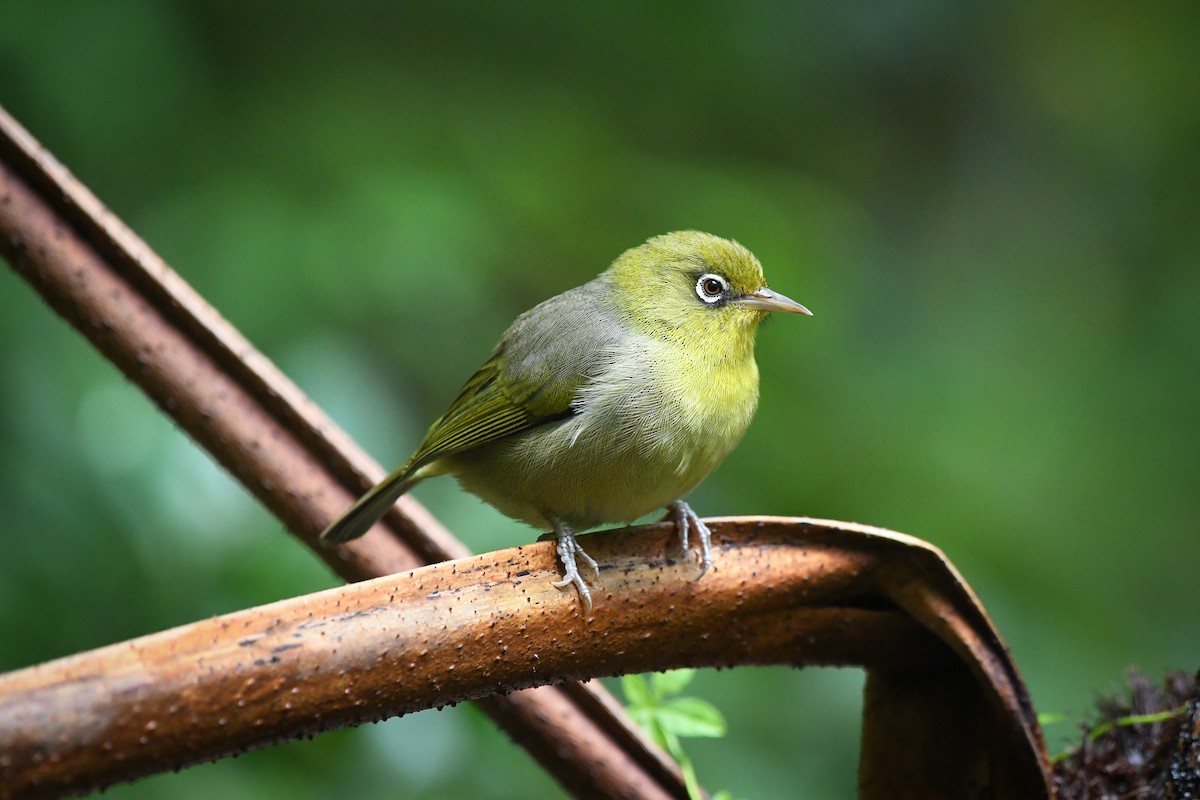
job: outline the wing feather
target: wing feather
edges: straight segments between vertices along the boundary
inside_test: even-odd
[[[575,395],[575,386],[568,392],[560,392],[561,402],[529,404],[523,392],[512,391],[509,381],[498,380],[499,365],[505,350],[500,348],[472,377],[448,409],[431,427],[424,440],[403,470],[410,473],[438,459],[550,422],[566,418],[572,414],[571,402]]]
[[[370,490],[320,535],[323,541],[338,543],[363,535],[397,499],[423,477],[418,470],[436,461],[576,414],[581,388],[602,372],[622,331],[616,313],[612,310],[605,275],[591,282],[546,301],[515,320],[491,356],[468,380],[453,403],[432,426],[408,462]]]
[[[568,417],[575,413],[581,388],[602,371],[621,332],[616,313],[611,310],[610,290],[603,277],[550,299],[516,319],[492,355],[468,381],[447,411],[435,422],[403,471],[409,474],[438,459]]]

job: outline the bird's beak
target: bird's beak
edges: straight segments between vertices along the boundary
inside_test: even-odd
[[[802,314],[812,316],[812,312],[799,303],[778,292],[763,287],[751,293],[738,298],[735,302],[747,307],[768,312],[781,312]]]

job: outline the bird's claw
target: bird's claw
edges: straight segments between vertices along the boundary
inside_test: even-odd
[[[589,568],[595,578],[599,578],[599,568],[597,562],[585,552],[578,543],[572,530],[559,522],[556,526],[557,532],[557,541],[556,550],[563,567],[564,578],[551,584],[561,589],[574,584],[584,608],[584,617],[590,616],[593,607],[590,592],[577,567],[577,556]]]
[[[679,500],[672,503],[669,507],[669,515],[675,523],[680,537],[681,547],[685,554],[688,550],[690,530],[694,528],[700,543],[700,570],[693,580],[699,580],[708,570],[712,566],[711,545],[711,531],[708,527],[695,513],[686,502]]]

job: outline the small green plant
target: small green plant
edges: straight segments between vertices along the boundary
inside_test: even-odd
[[[641,726],[654,741],[676,759],[682,770],[690,800],[703,800],[703,794],[695,774],[694,766],[682,747],[680,739],[684,737],[720,738],[726,734],[726,723],[720,712],[711,704],[701,698],[679,696],[692,680],[696,671],[692,669],[680,669],[648,675],[623,675],[621,681],[630,716]],[[713,796],[712,800],[734,800],[729,792],[723,791]]]
[[[1187,705],[1182,705],[1176,708],[1164,711],[1151,713],[1126,715],[1113,720],[1096,725],[1088,733],[1089,738],[1094,741],[1116,728],[1136,725],[1153,724],[1164,722],[1187,712]]]
[[[1117,728],[1139,725],[1161,723],[1187,712],[1187,704],[1175,708],[1159,712],[1125,715],[1093,726],[1086,734],[1088,739],[1094,742],[1106,734]],[[1054,724],[1068,720],[1068,715],[1060,713],[1046,713],[1038,715],[1039,724],[1043,726]],[[1074,755],[1075,751],[1069,749],[1059,753],[1051,758],[1051,764],[1055,765]]]

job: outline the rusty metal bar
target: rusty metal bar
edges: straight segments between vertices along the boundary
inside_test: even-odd
[[[466,549],[409,497],[365,538],[333,551],[315,546],[315,535],[384,472],[262,355],[198,295],[0,107],[0,254],[56,310],[340,575],[347,580],[362,580],[468,554]],[[630,796],[686,797],[677,768],[613,709],[602,687],[576,687],[517,694],[503,700],[480,700],[482,709],[561,783],[579,797]],[[589,772],[593,782],[582,787],[576,775]]]
[[[1046,760],[1035,718],[1012,664],[974,598],[939,552],[916,540],[863,526],[804,519],[740,518],[714,521],[717,564],[702,581],[691,581],[696,565],[678,557],[673,529],[664,525],[594,535],[587,546],[603,567],[593,592],[602,613],[580,620],[576,598],[551,586],[557,575],[553,543],[540,543],[419,569],[227,615],[0,676],[0,797],[50,797],[90,789],[298,736],[510,690],[590,677],[684,666],[729,666],[746,664],[861,665],[869,670],[860,788],[861,798],[1049,798]],[[586,763],[574,779],[587,786],[605,766]]]

